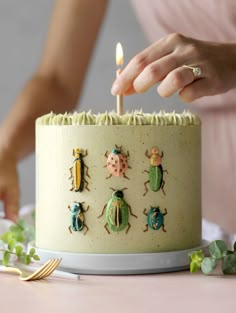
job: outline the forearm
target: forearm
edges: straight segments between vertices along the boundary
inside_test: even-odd
[[[81,92],[87,69],[96,40],[107,6],[108,0],[101,0],[97,1],[89,0],[57,0],[53,13],[45,46],[41,62],[35,75],[26,85],[17,99],[15,104],[9,115],[0,128],[0,152],[5,151],[10,153],[18,160],[34,150],[35,128],[35,119],[39,116],[52,111],[62,113],[74,109]]]
[[[74,96],[78,96],[81,90],[93,50],[95,46],[97,37],[109,2],[108,0],[57,0],[55,8],[52,16],[44,51],[39,69],[39,73],[43,75],[56,75],[60,81],[62,81]]]
[[[28,82],[17,99],[15,104],[9,115],[0,127],[0,151],[5,151],[18,160],[22,158],[34,150],[35,132],[35,120],[38,116],[51,112],[49,111],[59,112],[70,111],[75,107],[77,99],[70,94],[59,82],[54,79],[50,79],[43,77],[35,76]]]

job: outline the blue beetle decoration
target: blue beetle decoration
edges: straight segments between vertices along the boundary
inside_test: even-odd
[[[155,192],[161,189],[165,195],[164,187],[165,183],[163,179],[163,174],[164,172],[168,173],[167,170],[163,170],[161,163],[162,161],[163,155],[163,151],[160,156],[158,149],[154,146],[151,150],[151,155],[148,154],[148,151],[146,151],[145,156],[149,158],[150,164],[149,171],[145,170],[149,175],[149,180],[148,180],[144,183],[145,191],[143,195],[144,197],[148,191],[147,185],[149,182],[151,190]]]
[[[102,212],[98,217],[99,218],[104,214],[105,208],[106,210],[106,222],[107,222],[104,226],[104,227],[109,235],[110,233],[109,229],[114,232],[118,232],[121,231],[127,227],[126,231],[126,235],[127,234],[131,226],[129,222],[129,214],[136,218],[138,217],[136,215],[132,213],[131,207],[128,205],[124,199],[124,196],[123,191],[128,188],[125,188],[121,190],[116,190],[112,188],[111,188],[113,191],[112,196],[108,203],[104,205]]]
[[[162,228],[163,231],[166,232],[164,222],[164,217],[167,213],[166,207],[164,210],[165,210],[164,213],[161,212],[159,207],[151,207],[148,213],[147,213],[145,208],[143,212],[147,217],[147,223],[144,232],[148,231],[148,227],[149,227],[154,230],[158,230],[158,229]]]
[[[87,149],[83,155],[83,150],[76,148],[77,149],[73,149],[73,155],[75,159],[74,160],[73,165],[70,169],[71,177],[70,175],[69,179],[72,179],[72,186],[70,190],[70,191],[81,192],[82,192],[84,188],[84,184],[85,182],[85,187],[89,192],[88,183],[85,179],[85,175],[90,178],[89,174],[88,173],[88,166],[85,165],[83,159],[85,157],[88,155],[87,151]],[[86,169],[86,172],[83,170]]]
[[[86,234],[89,229],[85,222],[84,214],[83,213],[88,211],[89,207],[89,205],[86,210],[84,209],[82,205],[84,203],[80,202],[76,202],[76,200],[73,205],[72,210],[69,205],[68,208],[71,212],[70,222],[70,226],[68,228],[71,234],[72,234],[72,230],[76,232],[77,231],[82,231],[85,227],[86,229],[84,235]]]

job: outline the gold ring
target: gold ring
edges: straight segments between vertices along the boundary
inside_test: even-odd
[[[195,79],[199,78],[201,75],[201,68],[199,67],[195,67],[187,65],[183,65],[183,67],[190,69],[192,71],[194,78]]]

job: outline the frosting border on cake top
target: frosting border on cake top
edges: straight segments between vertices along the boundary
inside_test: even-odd
[[[146,125],[169,126],[186,126],[197,125],[201,124],[200,118],[195,114],[189,111],[183,111],[182,113],[178,113],[174,112],[168,113],[161,111],[158,113],[144,113],[141,111],[137,111],[127,112],[123,115],[119,115],[115,112],[106,112],[104,113],[92,114],[91,111],[86,112],[84,111],[79,113],[77,112],[72,113],[56,114],[51,112],[40,117],[36,121],[36,125],[102,125],[106,126],[113,125]]]

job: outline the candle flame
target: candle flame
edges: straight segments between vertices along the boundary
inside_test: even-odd
[[[119,66],[123,65],[124,60],[123,56],[123,52],[122,45],[119,43],[117,43],[116,48],[116,62],[117,66]]]

